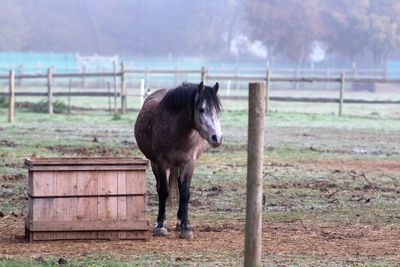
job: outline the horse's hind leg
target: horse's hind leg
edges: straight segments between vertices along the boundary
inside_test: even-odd
[[[158,208],[157,225],[154,230],[154,235],[159,236],[166,236],[168,233],[166,226],[166,217],[165,215],[166,201],[168,197],[169,193],[167,177],[167,170],[156,164],[153,163],[151,164],[153,172],[156,178],[157,186],[158,200],[159,198]]]
[[[177,215],[178,219],[178,222],[180,222],[180,228],[181,232],[179,237],[186,239],[193,239],[193,232],[190,223],[188,213],[188,206],[190,198],[190,188],[191,178],[194,170],[195,164],[194,162],[190,162],[190,163],[181,168],[179,175],[178,181],[179,191],[179,207]]]

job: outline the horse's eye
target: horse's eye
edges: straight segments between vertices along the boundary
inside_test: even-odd
[[[200,108],[199,111],[200,113],[204,113],[205,112],[204,108]]]

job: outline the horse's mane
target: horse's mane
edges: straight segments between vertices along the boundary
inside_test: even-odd
[[[195,96],[199,85],[191,83],[183,83],[183,84],[174,89],[170,89],[162,100],[160,104],[165,107],[167,111],[173,112],[177,112],[181,111],[187,107],[194,107]],[[220,100],[213,87],[208,86],[204,86],[204,90],[202,96],[207,102],[214,107],[217,112],[220,112],[222,108]]]

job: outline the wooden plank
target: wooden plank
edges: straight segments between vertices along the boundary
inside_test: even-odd
[[[51,222],[45,221],[32,221],[28,219],[25,222],[25,227],[31,231],[36,232],[61,231],[66,231],[64,232],[73,231],[122,231],[145,230],[149,230],[149,222],[146,220],[122,220],[118,221],[114,220],[108,220],[78,221],[71,222],[61,221],[55,221]]]
[[[98,181],[97,172],[91,171],[84,171],[82,172],[78,172],[77,177],[77,195],[93,195],[97,194],[98,188]],[[97,220],[97,198],[91,198],[79,197],[77,201],[78,201],[77,208],[77,220]]]
[[[118,216],[118,212],[117,203],[118,199],[115,197],[99,197],[98,200],[98,220],[117,220]],[[98,194],[117,194],[118,182],[117,173],[113,171],[99,171],[98,174]]]
[[[200,74],[201,72],[201,70],[194,69],[190,70],[191,69],[185,70],[180,70],[172,69],[174,70],[166,69],[140,69],[134,70],[130,69],[126,69],[125,71],[126,73],[137,74],[144,74],[147,72],[151,74],[173,74],[177,73],[186,74]]]
[[[144,196],[137,196],[135,197],[127,197],[127,219],[130,220],[146,220],[145,198]]]
[[[88,240],[103,239],[110,240],[110,237],[103,237],[102,231],[91,231],[87,232],[68,232],[73,233],[76,238],[72,238],[66,235],[66,238],[62,239],[54,235],[54,232],[29,232],[30,241],[38,241],[61,240]],[[144,240],[148,239],[149,233],[147,230],[137,230],[133,231],[126,231],[128,235],[124,238],[117,238],[123,240]],[[117,233],[121,231],[111,231],[114,233]],[[93,236],[97,236],[94,239]]]
[[[102,232],[98,232],[98,239],[115,240],[117,240],[119,236],[119,235],[118,231],[100,231]]]
[[[49,221],[53,221],[54,213],[54,204],[56,202],[52,199],[30,199],[30,205],[32,210],[31,215],[31,219],[34,220]]]
[[[120,196],[122,197],[118,197],[118,204],[117,202],[118,210],[118,221],[128,220],[127,219],[127,197],[125,196]],[[119,195],[122,194],[126,194],[127,190],[126,189],[126,171],[118,171],[117,173],[118,181],[118,185],[117,192]],[[121,231],[119,232],[118,233],[118,238],[121,239],[126,239],[127,235],[127,231]]]
[[[113,165],[106,166],[108,165],[102,166],[101,165],[95,166],[96,165],[89,166],[91,165],[83,166],[58,166],[56,165],[52,166],[36,165],[38,166],[33,166],[29,167],[30,170],[37,171],[102,171],[115,170],[113,171],[122,170],[146,170],[148,166],[140,165],[128,165],[112,166]]]
[[[43,171],[38,172],[32,172],[32,189],[27,191],[33,196],[39,196],[50,195],[55,193],[55,172],[53,171]]]
[[[76,166],[85,165],[107,165],[105,166],[114,165],[148,165],[150,161],[135,157],[72,157],[74,158],[62,157],[48,158],[42,157],[44,158],[27,157],[25,159],[25,163],[28,167],[36,165],[78,165]]]
[[[129,239],[127,240],[134,239],[148,239],[149,237],[149,231],[127,231],[126,237],[123,239]]]
[[[91,72],[89,73],[55,73],[54,72],[53,77],[66,78],[80,78],[97,77],[114,77],[115,73],[114,72],[100,72],[94,73],[96,72]],[[116,73],[119,76],[122,74],[119,72]]]
[[[49,194],[55,194],[55,172],[36,172],[31,174],[32,178],[31,179],[31,183],[32,187],[29,191],[34,195],[38,195],[39,196]],[[31,213],[30,211],[31,217],[34,220],[52,221],[54,212],[54,199],[35,199],[29,198]]]
[[[54,215],[53,217],[54,221],[71,221],[76,220],[77,214],[77,198],[54,198]],[[77,172],[56,172],[55,180],[56,180],[55,190],[55,194],[60,195],[72,195],[77,194]]]
[[[117,219],[120,220],[126,220],[127,218],[127,207],[126,196],[120,196],[122,197],[118,197],[118,201],[117,205],[118,209]],[[126,194],[127,190],[126,189],[126,172],[124,171],[120,171],[118,172],[117,173],[118,184],[117,193],[118,195],[122,194]]]
[[[146,173],[144,172],[134,171],[128,170],[130,171],[126,171],[126,193],[129,194],[145,194],[146,192]]]
[[[31,195],[33,195],[33,173],[32,171],[28,171],[28,184],[27,193]]]
[[[39,241],[52,240],[56,240],[55,237],[55,233],[53,232],[30,232],[30,240],[33,241]]]

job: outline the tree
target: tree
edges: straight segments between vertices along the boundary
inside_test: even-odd
[[[370,34],[369,37],[369,47],[374,57],[375,65],[381,67],[382,67],[387,60],[389,53],[393,50],[398,47],[399,43],[399,37],[397,31],[397,24],[388,17],[386,16],[381,16],[374,14],[370,16],[369,25]]]
[[[389,53],[397,47],[399,43],[398,30],[397,24],[400,20],[394,11],[400,11],[400,6],[395,0],[365,0],[361,1],[343,0],[332,1],[324,1],[324,8],[327,12],[324,18],[329,29],[330,34],[325,36],[325,40],[329,47],[330,51],[345,55],[349,59],[354,62],[357,55],[370,51],[372,53],[374,60],[376,66],[382,66],[387,59]]]
[[[307,55],[311,52],[314,42],[320,40],[323,30],[323,21],[320,16],[320,4],[318,0],[287,0],[283,1],[275,0],[248,0],[246,6],[247,15],[246,17],[252,29],[251,35],[255,39],[261,40],[268,49],[270,54],[276,54],[281,53],[286,55],[299,65],[303,63]]]
[[[331,53],[339,53],[350,59],[351,62],[354,62],[357,55],[363,53],[368,43],[368,27],[369,23],[367,13],[368,1],[337,0],[337,1],[330,0],[325,2],[322,9],[324,21],[327,28],[324,40],[328,47],[328,51]]]

